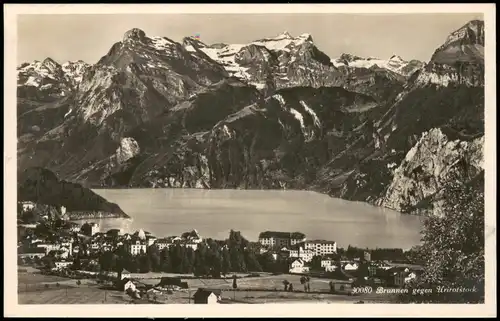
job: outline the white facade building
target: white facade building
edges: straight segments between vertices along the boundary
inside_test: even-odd
[[[124,284],[124,292],[127,292],[128,289],[132,289],[130,290],[134,292],[136,291],[136,286],[133,282],[129,280],[129,281]]]
[[[289,247],[300,243],[305,242],[306,238],[304,234],[299,232],[292,232],[294,233],[286,232],[271,231],[267,231],[259,234],[259,243],[266,247],[276,247],[276,246],[280,248],[285,247]]]
[[[95,223],[90,223],[91,231],[91,235],[95,235],[95,234],[100,232],[100,228],[99,224]]]
[[[47,254],[52,251],[55,251],[60,249],[60,245],[55,243],[38,243],[37,246],[39,248],[45,248],[45,253]]]
[[[299,258],[303,260],[305,262],[311,262],[314,256],[314,252],[313,251],[304,249],[302,246],[294,246],[289,252],[289,256],[292,258]]]
[[[30,201],[24,201],[26,202],[22,202],[22,210],[25,212],[29,210],[31,210],[35,207],[35,203]]]
[[[305,262],[301,259],[297,259],[293,261],[290,266],[289,273],[305,273],[309,271],[309,267],[305,266]]]
[[[359,267],[360,266],[356,263],[348,263],[344,265],[343,268],[346,271],[354,271],[358,269]]]
[[[153,236],[148,236],[147,238],[147,242],[148,246],[150,246],[154,244],[156,242],[157,238]]]
[[[329,254],[333,254],[337,252],[337,246],[336,242],[332,241],[322,240],[309,240],[311,241],[306,241],[304,244],[304,249],[313,251],[316,256],[321,256]]]
[[[61,269],[66,268],[72,265],[72,262],[70,261],[56,261],[55,264],[56,269]]]
[[[139,241],[141,240],[136,240],[138,241],[132,242],[129,246],[129,251],[132,255],[136,255],[141,254],[141,252],[142,250],[145,254],[147,250],[147,243],[143,242]]]
[[[328,258],[324,259],[322,259],[321,262],[321,267],[326,268],[324,267],[334,266],[336,265],[336,261],[332,259]]]
[[[335,265],[328,265],[330,266],[325,266],[324,268],[326,273],[327,272],[333,272],[337,270],[337,266]]]

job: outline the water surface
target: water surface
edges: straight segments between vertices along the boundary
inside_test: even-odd
[[[115,219],[92,220],[101,223],[101,231],[113,228],[121,228],[126,232],[133,232],[141,228],[152,233],[158,237],[176,235],[196,228],[202,236],[223,239],[228,237],[230,229],[241,231],[246,238],[253,241],[257,240],[259,233],[266,230],[289,231],[299,231],[305,233],[308,239],[325,239],[337,241],[339,248],[351,245],[362,247],[396,247],[406,249],[420,243],[421,217],[412,216],[358,202],[352,202],[309,191],[247,190],[160,189],[98,189],[94,191],[111,202],[117,203],[133,220]]]

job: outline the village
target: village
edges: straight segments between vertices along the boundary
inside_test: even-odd
[[[128,302],[171,303],[261,303],[279,301],[279,298],[298,301],[316,298],[323,300],[350,300],[354,303],[365,300],[357,297],[356,288],[379,287],[400,289],[422,272],[421,266],[399,259],[392,260],[380,255],[381,251],[354,248],[342,249],[332,240],[310,240],[301,232],[264,231],[259,234],[257,243],[248,241],[238,232],[231,230],[227,240],[216,240],[205,238],[195,229],[176,236],[157,236],[141,229],[132,233],[119,229],[101,230],[99,224],[90,222],[79,224],[64,218],[65,209],[61,208],[58,215],[41,215],[36,222],[28,222],[21,217],[18,221],[18,266],[30,267],[45,276],[65,278],[55,284],[71,284],[81,290],[84,280],[95,280],[100,290],[122,293]],[[19,208],[24,213],[29,213],[36,205],[25,201]],[[397,251],[385,251],[384,253],[400,253]],[[23,288],[20,280],[19,289]]]

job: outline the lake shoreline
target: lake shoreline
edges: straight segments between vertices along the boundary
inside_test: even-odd
[[[80,220],[91,219],[108,219],[117,218],[126,219],[130,219],[132,218],[128,215],[124,213],[123,214],[119,213],[115,213],[100,211],[70,211],[72,212],[67,212],[68,217],[69,215],[70,221]]]
[[[308,239],[327,239],[336,241],[338,246],[345,247],[349,245],[360,247],[408,248],[420,244],[422,224],[422,217],[402,214],[396,211],[371,205],[365,202],[348,201],[309,190],[272,190],[165,188],[124,188],[120,189],[96,189],[95,193],[120,205],[134,220],[113,220],[94,218],[88,220],[94,220],[104,229],[118,228],[131,232],[143,229],[159,236],[179,235],[196,228],[205,238],[225,239],[231,229],[241,232],[243,236],[249,240],[257,240],[260,233],[266,231],[299,231],[305,233]]]
[[[416,211],[410,212],[412,213],[401,212],[389,207],[377,205],[375,202],[361,201],[351,200],[332,196],[327,193],[312,189],[294,189],[272,188],[207,188],[185,187],[104,187],[98,186],[100,187],[88,187],[92,190],[143,190],[147,189],[164,190],[185,190],[208,191],[217,191],[221,190],[236,191],[260,191],[264,192],[269,191],[281,191],[286,192],[290,191],[301,192],[307,192],[316,193],[327,196],[334,199],[340,199],[344,201],[356,203],[365,204],[368,206],[372,206],[377,208],[381,208],[393,211],[396,211],[404,215],[422,217],[427,217],[427,216]]]

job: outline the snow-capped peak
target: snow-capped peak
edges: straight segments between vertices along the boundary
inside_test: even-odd
[[[269,50],[274,51],[278,51],[282,50],[287,51],[288,47],[293,46],[299,46],[306,42],[312,42],[312,38],[310,34],[305,33],[298,37],[293,37],[286,31],[274,38],[266,38],[249,43],[252,44],[266,47]]]
[[[241,66],[236,62],[237,54],[244,48],[253,45],[263,47],[270,51],[279,52],[290,52],[305,43],[312,42],[311,34],[305,33],[297,37],[292,36],[286,30],[273,38],[266,38],[258,40],[245,44],[221,44],[206,46],[198,46],[198,48],[213,60],[219,62],[226,70],[230,74],[238,78],[243,78],[248,80],[250,78],[247,73],[247,67]],[[192,43],[186,43],[185,48],[189,51],[194,51],[192,47]],[[267,52],[262,54],[266,57],[270,56]]]
[[[349,54],[342,54],[340,58],[336,59],[332,59],[331,62],[337,67],[362,68],[369,69],[375,67],[386,69],[393,72],[397,73],[401,75],[407,76],[413,72],[416,67],[407,67],[411,64],[418,65],[418,63],[405,61],[400,56],[396,55],[391,56],[388,60],[372,57],[367,58],[363,58]]]
[[[307,33],[305,33],[301,35],[297,38],[304,39],[307,41],[312,41],[312,37],[311,34]]]
[[[42,62],[43,66],[44,66],[50,70],[50,71],[54,72],[60,65],[51,58],[49,57]]]
[[[69,61],[61,65],[51,58],[47,58],[42,61],[35,60],[31,63],[24,63],[17,67],[18,79],[18,86],[24,86],[39,87],[43,89],[49,87],[49,83],[56,81],[65,82],[65,80],[73,85],[75,85],[80,82],[83,74],[90,65],[81,60],[75,61]]]
[[[288,31],[285,31],[281,33],[274,39],[281,38],[279,39],[284,38],[292,38],[292,37]]]
[[[76,60],[78,61],[69,61],[63,64],[62,66],[62,70],[64,71],[66,79],[71,82],[75,85],[80,83],[85,72],[90,66],[90,65],[81,60]]]
[[[397,55],[393,55],[389,60],[391,61],[398,62],[405,62],[401,57]]]

